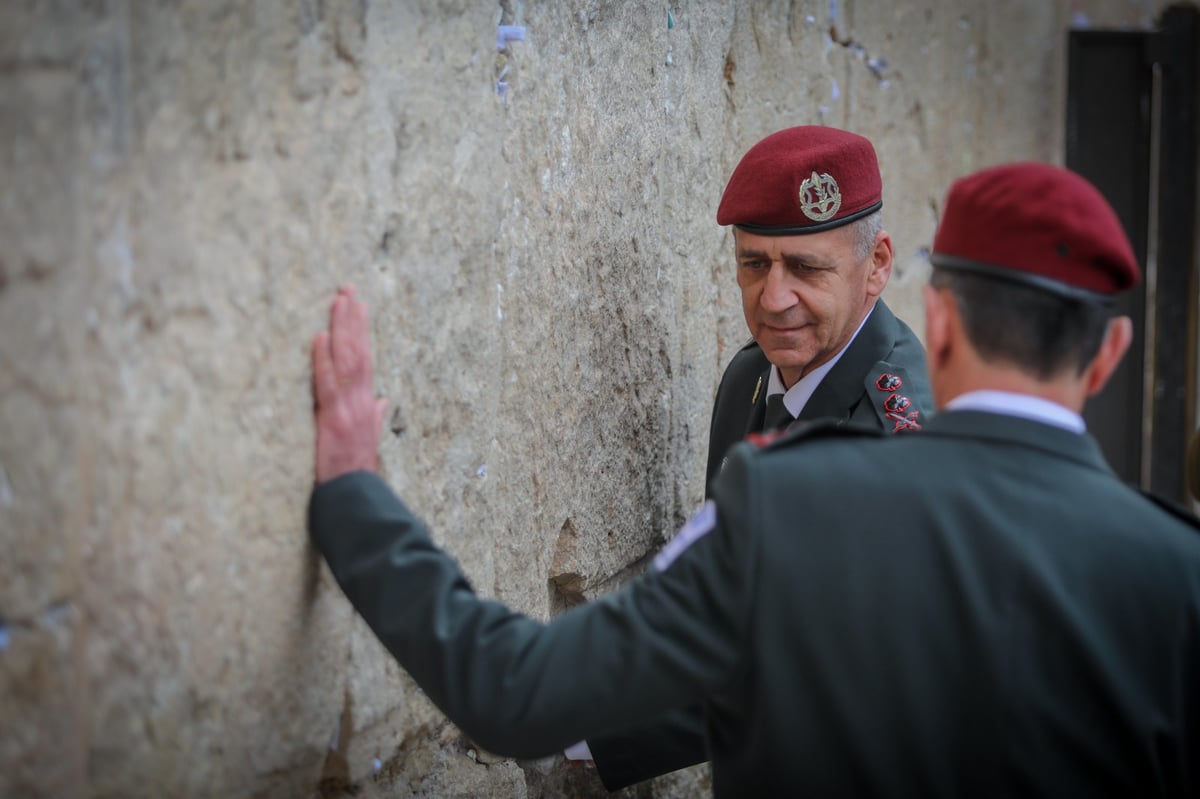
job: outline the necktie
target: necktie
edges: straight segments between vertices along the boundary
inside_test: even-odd
[[[764,420],[764,431],[784,428],[793,422],[794,418],[783,403],[783,394],[772,394],[767,397],[766,410]]]

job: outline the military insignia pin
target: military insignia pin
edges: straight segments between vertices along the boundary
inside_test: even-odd
[[[921,430],[923,426],[917,421],[920,411],[914,410],[906,414],[899,412],[887,412],[886,417],[896,423],[892,431],[894,433],[906,430]]]
[[[802,212],[810,219],[817,222],[829,220],[839,211],[842,198],[839,186],[834,178],[828,172],[818,175],[814,170],[810,176],[801,183],[799,197]]]
[[[876,381],[876,387],[883,391],[895,391],[903,385],[903,381],[899,376],[889,373],[882,373]]]
[[[892,431],[894,433],[904,430],[921,430],[921,425],[918,421],[920,412],[916,410],[909,411],[911,400],[904,395],[892,394],[883,403],[886,418],[896,423]]]

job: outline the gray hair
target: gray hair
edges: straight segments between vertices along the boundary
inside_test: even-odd
[[[857,220],[850,224],[849,230],[853,237],[855,256],[858,261],[865,260],[871,253],[874,247],[877,236],[883,230],[882,211],[878,210],[861,219]]]

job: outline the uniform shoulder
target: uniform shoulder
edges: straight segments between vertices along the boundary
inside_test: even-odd
[[[726,366],[721,376],[719,393],[729,390],[736,390],[741,386],[756,386],[752,402],[756,401],[761,390],[765,388],[763,376],[770,364],[757,342],[752,339],[742,346]]]
[[[916,369],[909,369],[899,363],[880,360],[865,375],[863,382],[867,397],[877,417],[881,430],[887,433],[894,433],[920,430],[933,411],[931,393],[923,363]]]
[[[772,486],[774,490],[790,491],[800,485],[809,490],[844,481],[834,475],[861,474],[865,463],[879,457],[873,450],[898,442],[875,426],[856,423],[843,423],[831,418],[820,418],[810,421],[795,422],[785,430],[749,435],[730,450],[728,468],[722,470],[713,481],[710,494],[721,508],[725,502],[744,503],[763,494],[753,486]]]
[[[1196,533],[1200,533],[1200,518],[1184,507],[1176,503],[1146,491],[1139,489],[1138,491],[1141,495],[1166,513],[1182,523]]]
[[[797,421],[785,429],[751,434],[745,439],[760,450],[781,450],[821,441],[859,439],[857,440],[885,438],[886,432],[874,427],[858,424],[845,424],[831,418],[822,418],[809,421]]]
[[[746,370],[755,371],[763,369],[769,366],[769,362],[755,339],[751,339],[739,349],[726,367],[725,372]]]

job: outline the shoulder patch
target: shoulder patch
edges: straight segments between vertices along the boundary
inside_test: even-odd
[[[654,558],[653,565],[658,572],[663,572],[685,551],[696,541],[705,536],[715,528],[716,522],[716,506],[714,500],[707,500],[687,521],[677,533]]]
[[[864,379],[867,396],[881,423],[883,432],[892,433],[920,430],[923,423],[922,410],[914,406],[905,389],[909,377],[903,368],[880,360]]]

